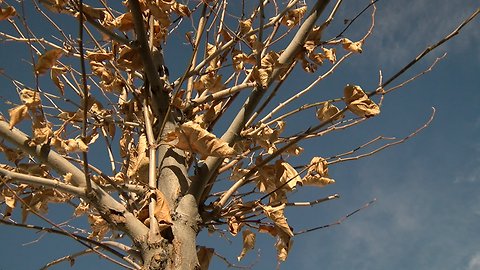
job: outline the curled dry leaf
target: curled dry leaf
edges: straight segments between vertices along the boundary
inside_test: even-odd
[[[139,70],[143,68],[143,63],[140,55],[138,49],[131,49],[133,48],[127,46],[123,46],[120,51],[119,53],[119,57],[117,63],[118,63],[120,67],[133,70]]]
[[[42,74],[44,73],[55,65],[56,61],[62,56],[63,52],[63,50],[59,49],[54,49],[46,52],[42,55],[40,57],[38,60],[37,64],[35,66],[35,70],[38,74]]]
[[[127,13],[121,15],[114,20],[114,26],[118,29],[123,32],[126,32],[133,29],[134,27],[133,17],[131,12],[127,12]]]
[[[179,15],[179,16],[186,17],[190,17],[191,13],[191,12],[187,6],[183,4],[178,4],[180,3],[176,2],[175,3],[173,6],[173,11]]]
[[[97,215],[90,214],[88,217],[88,221],[91,227],[92,231],[88,237],[89,239],[93,239],[102,240],[107,232],[110,230],[108,224],[101,216]]]
[[[261,59],[261,67],[256,66],[253,70],[253,76],[257,82],[258,83],[263,87],[267,87],[272,73],[275,67],[278,67],[279,65],[278,61],[279,55],[277,52],[271,51]]]
[[[290,28],[291,28],[300,23],[300,21],[303,17],[307,10],[307,6],[302,6],[304,7],[296,8],[298,9],[289,10],[286,15],[284,15],[281,21],[281,24],[285,25]]]
[[[87,51],[86,54],[86,58],[92,61],[100,62],[108,60],[113,60],[113,53],[109,52],[97,52]]]
[[[252,55],[248,56],[248,55],[239,50],[233,50],[231,56],[232,54],[232,60],[235,71],[240,71],[244,69],[246,63],[247,64],[255,64],[256,62],[254,55]]]
[[[262,206],[264,214],[269,218],[275,223],[275,233],[277,240],[275,245],[277,250],[277,257],[279,261],[285,261],[287,257],[292,244],[291,238],[293,237],[293,233],[288,224],[285,215],[284,217],[284,213],[285,203],[275,207],[267,206]]]
[[[4,9],[0,9],[0,21],[7,19],[16,15],[16,11],[14,7],[10,6],[8,6],[8,7]]]
[[[170,208],[166,199],[164,195],[159,189],[155,190],[156,202],[154,214],[155,217],[160,224],[170,225],[174,224],[171,222],[173,222],[170,214]]]
[[[277,227],[282,231],[291,237],[293,237],[293,233],[288,224],[287,221],[286,217],[284,215],[284,211],[286,204],[285,205],[284,203],[274,207],[270,206],[261,206],[265,215],[274,222]]]
[[[317,119],[318,119],[323,122],[328,120],[333,116],[340,112],[340,111],[337,107],[333,105],[329,102],[325,102],[321,108],[317,110],[316,115]],[[345,116],[342,114],[337,116],[332,120],[338,120],[343,118]]]
[[[13,127],[24,119],[29,117],[28,111],[28,107],[25,105],[20,105],[9,110],[9,114],[10,118],[9,124],[9,128],[12,129]]]
[[[361,88],[360,86],[354,85],[347,85],[344,89],[344,94],[345,102],[351,112],[360,117],[364,117],[368,118],[379,114],[380,110],[379,106],[370,99]]]
[[[255,233],[254,233],[248,229],[247,229],[242,232],[243,243],[243,247],[241,253],[237,258],[238,262],[239,261],[245,256],[247,252],[253,249],[255,245],[256,236]]]
[[[307,173],[303,179],[299,183],[302,185],[308,185],[320,187],[335,183],[335,181],[329,178],[328,171],[328,163],[324,158],[320,157],[315,157],[309,162]]]
[[[356,53],[362,53],[362,42],[360,41],[354,42],[346,38],[343,38],[341,41],[343,48],[348,51]]]
[[[233,236],[236,236],[243,226],[245,224],[242,222],[238,221],[237,217],[233,216],[227,220],[229,231]]]
[[[202,128],[199,124],[189,121],[176,128],[175,131],[169,132],[165,141],[170,142],[176,141],[173,146],[186,151],[192,151],[199,154],[204,158],[208,156],[225,157],[230,157],[236,155],[236,151],[224,141],[213,134]]]
[[[336,62],[336,52],[335,48],[327,49],[329,48],[322,48],[322,49],[324,53],[324,58],[330,61],[332,64]]]
[[[202,246],[200,246],[197,252],[197,255],[200,266],[200,269],[198,270],[208,270],[209,268],[210,262],[212,257],[214,253],[214,249],[213,248],[209,248]]]
[[[22,199],[28,206],[22,204],[22,223],[24,223],[29,213],[33,211],[38,212],[43,214],[48,212],[48,203],[63,203],[69,201],[72,197],[72,195],[66,194],[54,189],[43,189],[33,192],[28,196]]]
[[[61,94],[64,95],[64,84],[60,79],[59,77],[64,74],[66,73],[67,69],[66,67],[55,66],[51,68],[50,73],[50,77],[51,79],[60,91]]]
[[[252,25],[252,19],[246,19],[248,20],[240,21],[239,22],[240,33],[241,35],[242,36],[252,31],[253,30]],[[254,44],[257,39],[256,35],[251,35],[246,38],[249,43],[251,46],[254,45]]]
[[[20,93],[20,98],[23,103],[30,109],[32,109],[36,108],[41,105],[40,93],[39,92],[27,89],[23,89]]]

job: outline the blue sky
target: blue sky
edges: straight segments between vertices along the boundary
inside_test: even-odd
[[[436,116],[429,127],[407,142],[371,157],[330,167],[330,173],[337,183],[322,189],[300,188],[291,199],[302,201],[339,193],[342,198],[310,208],[288,209],[287,214],[290,225],[299,230],[333,222],[376,197],[376,203],[353,216],[340,225],[295,237],[293,248],[281,269],[437,269],[480,270],[480,144],[480,45],[480,21],[478,17],[471,25],[465,27],[458,37],[438,49],[415,66],[403,79],[407,78],[428,67],[435,58],[447,52],[447,56],[429,73],[385,98],[381,115],[349,130],[306,142],[302,146],[307,150],[299,163],[305,163],[314,155],[326,156],[350,150],[379,135],[404,137],[425,123],[432,111],[431,107],[436,107]],[[452,2],[446,0],[398,1],[379,1],[374,33],[364,46],[364,53],[351,59],[306,98],[320,99],[322,95],[341,94],[344,85],[348,83],[360,84],[364,89],[375,89],[377,82],[379,69],[386,79],[410,61],[426,46],[434,43],[452,30],[478,7],[478,2],[465,0]],[[27,231],[1,226],[0,231],[0,269],[36,269],[50,260],[83,249],[65,238],[47,235],[34,243],[24,246],[40,236]],[[265,235],[258,235],[256,249],[245,257],[245,265],[256,261],[252,269],[274,269],[276,265],[274,240]],[[242,249],[240,237],[231,243],[217,235],[209,236],[202,232],[199,244],[216,247],[220,254],[234,261]],[[72,269],[100,268],[112,270],[117,267],[98,261],[96,255],[79,259]],[[317,77],[301,73],[301,77],[290,81],[278,95],[277,104],[289,93]],[[365,4],[345,2],[334,23],[341,25],[344,18],[352,18]],[[364,33],[369,17],[365,15],[365,21],[361,20],[345,34],[358,38]],[[304,129],[313,124],[301,119],[289,124],[289,130]],[[13,90],[10,84],[2,78],[0,95]],[[215,258],[211,269],[225,269],[227,265]],[[0,45],[0,54],[4,57],[9,52]],[[8,107],[1,102],[0,109],[4,114]],[[176,58],[166,55],[167,62],[174,62]],[[54,269],[69,269],[65,263]],[[1,68],[10,69],[2,63]]]

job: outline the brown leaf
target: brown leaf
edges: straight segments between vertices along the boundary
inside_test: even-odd
[[[86,54],[86,58],[92,61],[100,62],[108,60],[113,60],[113,53],[109,52],[97,52],[87,51]]]
[[[361,41],[353,42],[347,38],[343,38],[341,41],[343,48],[348,51],[356,53],[362,53],[362,43]]]
[[[309,162],[307,173],[300,183],[302,185],[308,185],[320,187],[335,183],[334,179],[330,179],[328,173],[328,163],[324,158],[320,157],[315,157]]]
[[[180,4],[176,2],[175,3],[173,7],[173,9],[179,16],[186,17],[190,17],[191,13],[191,12],[187,6],[183,4]]]
[[[303,6],[301,7],[296,9],[290,10],[287,13],[282,19],[281,22],[282,24],[287,26],[287,27],[291,28],[300,23],[301,18],[303,17],[307,10],[307,6]]]
[[[333,105],[329,102],[325,102],[321,108],[317,110],[316,115],[317,119],[318,119],[323,122],[329,119],[340,111],[337,107]],[[336,116],[334,120],[338,120],[344,117],[344,115],[343,114]]]
[[[345,100],[344,100],[347,105],[349,110],[359,117],[364,117],[368,118],[379,114],[380,110],[379,106],[370,99],[363,91],[360,86],[354,85],[347,85],[344,89],[344,96]]]
[[[20,98],[25,105],[30,109],[32,109],[36,108],[41,105],[40,93],[39,92],[27,89],[23,89],[20,93]]]
[[[199,154],[204,158],[208,156],[225,157],[230,157],[236,155],[236,151],[232,148],[224,141],[213,134],[202,128],[199,124],[189,121],[176,128],[174,132],[169,132],[165,141],[170,142],[176,141],[174,146],[180,149],[188,151],[192,151]]]
[[[230,217],[227,221],[228,226],[229,230],[230,233],[234,236],[236,236],[243,226],[245,224],[242,222],[238,221],[237,217],[233,216],[234,217]]]
[[[0,21],[7,19],[16,15],[16,11],[14,7],[10,6],[8,6],[8,7],[4,9],[0,9]]]
[[[284,215],[284,209],[286,205],[285,204],[281,204],[279,205],[274,207],[270,206],[261,206],[265,215],[274,222],[277,227],[283,232],[288,235],[288,236],[293,237],[293,233],[288,225],[286,217]]]
[[[64,84],[60,79],[59,77],[67,71],[67,68],[63,67],[56,66],[52,67],[50,73],[50,77],[54,83],[60,91],[61,95],[64,95]]]
[[[329,48],[322,48],[324,53],[324,58],[330,61],[332,64],[336,62],[336,52],[335,48],[327,49]]]
[[[208,270],[209,268],[210,262],[212,257],[214,253],[214,249],[213,248],[209,248],[202,246],[200,246],[197,252],[197,256],[199,261],[200,267],[200,269],[198,270]]]
[[[156,200],[154,215],[157,220],[157,222],[161,224],[172,225],[173,223],[170,213],[170,208],[166,199],[163,193],[159,190],[155,190]]]
[[[141,70],[143,67],[143,63],[140,55],[138,49],[133,49],[127,46],[123,46],[119,53],[119,57],[117,61],[120,66],[120,67],[129,69],[134,70]]]
[[[243,247],[240,255],[237,258],[239,262],[246,254],[246,253],[254,248],[255,244],[256,235],[248,229],[247,229],[242,232],[243,243]]]
[[[90,239],[92,239],[103,240],[103,239],[105,235],[110,229],[107,222],[101,217],[102,216],[90,214],[88,217],[88,221],[90,224],[92,231],[88,237]]]
[[[35,66],[35,70],[38,74],[42,74],[44,73],[55,65],[56,61],[62,56],[63,52],[63,50],[59,49],[54,49],[46,52],[42,55],[40,57],[38,60],[37,64]]]
[[[20,105],[9,110],[10,121],[9,124],[9,128],[12,129],[13,127],[24,119],[29,117],[28,111],[28,107],[25,105]]]
[[[134,28],[133,17],[131,12],[129,12],[124,14],[123,14],[116,18],[114,22],[115,27],[119,29],[120,31],[125,32],[126,32],[133,29]]]
[[[69,139],[64,141],[63,140],[62,146],[64,147],[62,147],[65,151],[70,153],[77,152],[88,152],[88,146],[80,139]]]

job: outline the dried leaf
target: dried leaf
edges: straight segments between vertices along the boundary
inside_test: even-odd
[[[75,208],[74,212],[74,216],[77,217],[78,217],[87,213],[89,209],[89,204],[85,201],[82,200],[80,204]]]
[[[141,70],[143,67],[143,63],[140,55],[138,49],[133,49],[127,46],[123,46],[119,53],[119,57],[117,61],[120,67],[133,70]]]
[[[324,58],[330,61],[332,64],[336,62],[336,52],[335,48],[327,49],[329,48],[322,48],[322,49],[324,53]]]
[[[265,215],[274,222],[277,227],[283,232],[288,235],[288,236],[293,237],[293,233],[288,224],[287,221],[286,217],[284,215],[284,209],[286,205],[284,203],[274,207],[270,206],[261,206]]]
[[[42,74],[44,73],[55,65],[56,61],[62,56],[63,52],[63,50],[59,49],[54,49],[46,52],[42,55],[40,57],[38,60],[37,64],[35,66],[35,70],[38,74]]]
[[[102,216],[90,214],[88,217],[88,221],[90,224],[92,231],[88,237],[90,239],[92,239],[103,240],[103,239],[105,235],[110,229],[107,222],[101,217]]]
[[[309,162],[307,173],[300,183],[302,185],[308,185],[320,187],[335,183],[334,179],[330,179],[328,173],[328,163],[324,158],[320,157],[315,157]]]
[[[156,200],[154,215],[157,220],[157,222],[161,224],[172,225],[173,223],[170,213],[170,208],[166,199],[163,193],[159,190],[155,190]]]
[[[344,89],[344,96],[345,100],[344,100],[347,105],[349,110],[359,117],[364,117],[368,118],[379,114],[380,110],[379,106],[370,99],[363,91],[360,86],[354,85],[347,85]]]
[[[129,12],[124,14],[123,14],[116,18],[114,22],[115,27],[119,29],[120,31],[125,32],[126,32],[133,29],[134,27],[133,17],[131,12]]]
[[[37,91],[35,91],[27,89],[23,89],[20,93],[20,98],[25,105],[30,109],[32,109],[36,108],[41,105],[40,93]]]
[[[236,236],[243,226],[245,224],[242,222],[238,221],[237,217],[233,216],[234,217],[230,217],[227,221],[228,226],[229,230],[230,233],[234,236]]]
[[[29,117],[28,111],[28,107],[25,105],[20,105],[9,110],[10,121],[9,124],[9,128],[12,129],[13,127],[24,119]]]
[[[337,107],[333,105],[329,102],[325,102],[321,108],[317,110],[316,115],[317,119],[318,119],[323,122],[324,121],[329,120],[329,119],[340,111]],[[342,114],[334,118],[333,120],[338,120],[344,117],[344,115]]]
[[[92,61],[100,62],[108,60],[113,60],[113,53],[109,52],[97,52],[87,51],[86,54],[86,58]]]
[[[240,255],[237,258],[239,262],[246,254],[246,253],[254,248],[255,244],[256,235],[248,229],[247,229],[242,232],[243,243],[243,247]]]
[[[64,84],[60,79],[59,77],[67,71],[67,68],[63,67],[56,66],[52,67],[50,73],[50,77],[54,83],[60,91],[61,94],[64,95]]]
[[[190,17],[191,13],[191,12],[187,6],[183,4],[180,4],[176,2],[175,3],[173,6],[173,10],[180,16],[185,17]]]
[[[65,151],[70,153],[77,152],[87,152],[88,150],[88,146],[80,139],[69,139],[64,141],[63,140],[62,146],[65,146],[63,147],[62,147]]]
[[[288,190],[289,191],[293,190],[297,184],[298,183],[302,181],[301,177],[300,176],[296,170],[288,163],[282,160],[278,160],[276,163],[277,170],[276,174],[280,177],[278,182],[285,185],[283,188]]]
[[[0,21],[7,19],[16,15],[16,11],[14,7],[10,6],[8,6],[8,7],[4,9],[0,9]]]
[[[341,41],[342,44],[344,49],[351,52],[358,53],[362,53],[362,43],[361,41],[353,42],[350,40],[346,38],[343,38]]]
[[[189,121],[176,128],[175,131],[167,133],[166,142],[178,141],[173,145],[181,150],[192,151],[199,154],[204,158],[208,156],[225,157],[230,157],[236,154],[235,150],[229,146],[226,142],[201,127],[199,124]]]
[[[243,36],[253,30],[252,25],[252,19],[246,19],[248,20],[240,21],[239,20],[240,36]],[[256,35],[251,35],[246,38],[250,45],[252,46],[257,39]]]
[[[197,252],[197,256],[199,261],[200,267],[200,269],[198,270],[208,270],[209,268],[210,262],[212,257],[214,253],[214,249],[213,248],[209,248],[202,246],[200,246]]]
[[[281,22],[282,24],[287,26],[287,27],[291,28],[300,23],[301,18],[303,17],[307,10],[307,6],[303,6],[301,7],[296,9],[290,10],[287,13],[282,19]]]

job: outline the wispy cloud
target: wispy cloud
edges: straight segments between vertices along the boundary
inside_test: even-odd
[[[480,269],[480,252],[479,252],[475,254],[470,258],[467,269],[465,270],[476,270]]]

